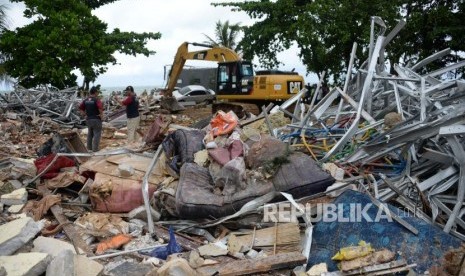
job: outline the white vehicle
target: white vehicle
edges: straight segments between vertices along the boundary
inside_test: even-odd
[[[199,85],[190,85],[183,87],[173,91],[172,93],[173,97],[175,97],[178,102],[195,102],[195,104],[204,103],[211,103],[215,100],[216,96],[215,92],[211,89],[208,89],[203,86]],[[155,102],[159,102],[163,94],[161,93],[154,96]]]
[[[178,90],[174,90],[173,92],[173,96],[177,99],[178,102],[195,102],[196,104],[203,103],[212,103],[215,99],[216,96],[214,91],[210,89],[208,89],[200,85],[188,85]]]

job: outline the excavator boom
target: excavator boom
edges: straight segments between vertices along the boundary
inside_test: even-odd
[[[241,57],[237,53],[230,49],[225,47],[216,46],[198,43],[194,43],[184,42],[179,46],[176,54],[174,60],[171,70],[169,74],[168,79],[165,95],[171,96],[177,81],[180,75],[187,60],[200,60],[221,62],[236,61],[240,61]],[[209,48],[210,49],[189,52],[188,47],[189,43],[195,46],[200,46]]]

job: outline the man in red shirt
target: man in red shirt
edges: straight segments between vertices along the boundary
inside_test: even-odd
[[[127,123],[128,143],[135,142],[135,133],[138,128],[140,123],[139,108],[139,102],[132,86],[128,86],[125,91],[127,93],[127,97],[123,101],[116,97],[115,98],[121,105],[126,106]]]
[[[87,142],[87,149],[92,152],[96,152],[99,150],[99,146],[101,135],[102,129],[103,109],[103,105],[101,101],[97,97],[98,90],[96,87],[92,87],[89,92],[89,96],[80,103],[79,109],[82,115],[86,117],[86,123],[88,127]]]

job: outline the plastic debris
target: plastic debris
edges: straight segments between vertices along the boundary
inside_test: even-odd
[[[176,242],[176,237],[175,239],[174,231],[172,227],[170,227],[169,230],[170,239],[167,245],[163,247],[156,248],[152,251],[151,251],[149,255],[160,259],[166,260],[169,255],[177,253],[180,253],[182,250],[181,246]]]

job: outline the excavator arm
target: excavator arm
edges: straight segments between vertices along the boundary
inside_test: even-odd
[[[236,61],[240,61],[241,57],[237,53],[230,49],[225,47],[208,45],[207,44],[195,43],[184,42],[179,46],[172,65],[168,78],[165,96],[170,97],[172,96],[172,93],[179,77],[187,60],[200,60],[221,62]],[[204,50],[188,52],[188,47],[189,43],[195,46],[201,46],[209,49]]]

